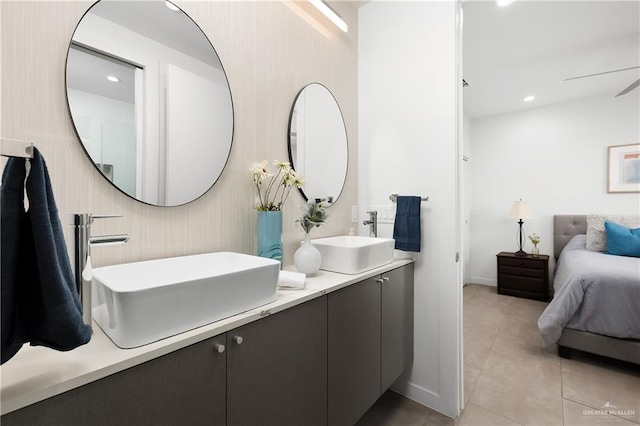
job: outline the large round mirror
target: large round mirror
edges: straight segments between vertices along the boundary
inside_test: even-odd
[[[209,40],[189,16],[170,2],[154,0],[133,1],[101,0],[94,4],[81,19],[73,35],[67,56],[66,77],[68,105],[77,134],[89,158],[105,177],[124,193],[142,202],[160,206],[173,206],[185,204],[203,195],[218,179],[229,157],[233,135],[233,107],[229,85],[219,58]]]
[[[346,179],[348,160],[348,150],[346,129],[342,114],[338,104],[331,92],[324,86],[318,83],[313,83],[304,87],[298,94],[292,107],[289,122],[289,154],[292,167],[303,176],[306,181],[305,187],[300,190],[306,200],[324,199],[331,203],[335,202],[341,194]]]

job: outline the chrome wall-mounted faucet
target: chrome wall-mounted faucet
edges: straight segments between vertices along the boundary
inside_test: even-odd
[[[118,245],[126,243],[129,239],[128,234],[123,234],[91,237],[91,225],[95,219],[116,218],[124,216],[120,214],[108,215],[94,215],[86,213],[73,214],[74,236],[74,271],[77,290],[81,301],[83,312],[83,322],[91,326],[92,315],[91,279],[92,281],[91,250],[91,246]]]
[[[367,220],[363,221],[363,225],[369,225],[370,227],[370,237],[377,237],[377,211],[368,211],[367,214],[369,214],[369,220]]]

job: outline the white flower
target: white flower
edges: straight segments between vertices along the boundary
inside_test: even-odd
[[[276,160],[272,163],[276,169],[276,173],[271,173],[268,168],[268,162],[265,160],[260,163],[254,163],[250,169],[255,186],[256,185],[258,200],[255,209],[262,211],[277,211],[281,210],[293,187],[299,188],[304,186],[304,179],[293,170],[289,162],[283,162]],[[267,182],[262,182],[268,180]]]
[[[267,178],[272,176],[268,169],[267,163],[266,159],[260,163],[254,163],[250,170],[253,175],[253,179],[256,184],[258,184]]]

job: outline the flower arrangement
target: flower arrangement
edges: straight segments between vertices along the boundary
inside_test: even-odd
[[[537,246],[540,241],[540,237],[538,236],[535,233],[529,236],[528,237],[534,246],[534,247],[538,247]]]
[[[260,163],[254,163],[250,170],[252,174],[253,181],[257,189],[258,199],[255,209],[259,211],[281,211],[285,202],[289,195],[293,187],[300,188],[305,185],[305,180],[292,169],[290,163],[276,160],[272,163],[275,168],[275,172],[271,172],[268,167],[268,162],[265,160]]]
[[[317,202],[315,201],[309,201],[306,206],[302,208],[303,216],[295,221],[301,225],[307,235],[314,227],[319,227],[325,222],[328,217],[326,210],[324,199]]]

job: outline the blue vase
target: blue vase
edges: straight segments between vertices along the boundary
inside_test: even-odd
[[[258,211],[257,232],[258,241],[257,242],[257,252],[258,256],[277,260],[282,263],[283,252],[282,233],[282,211]]]

